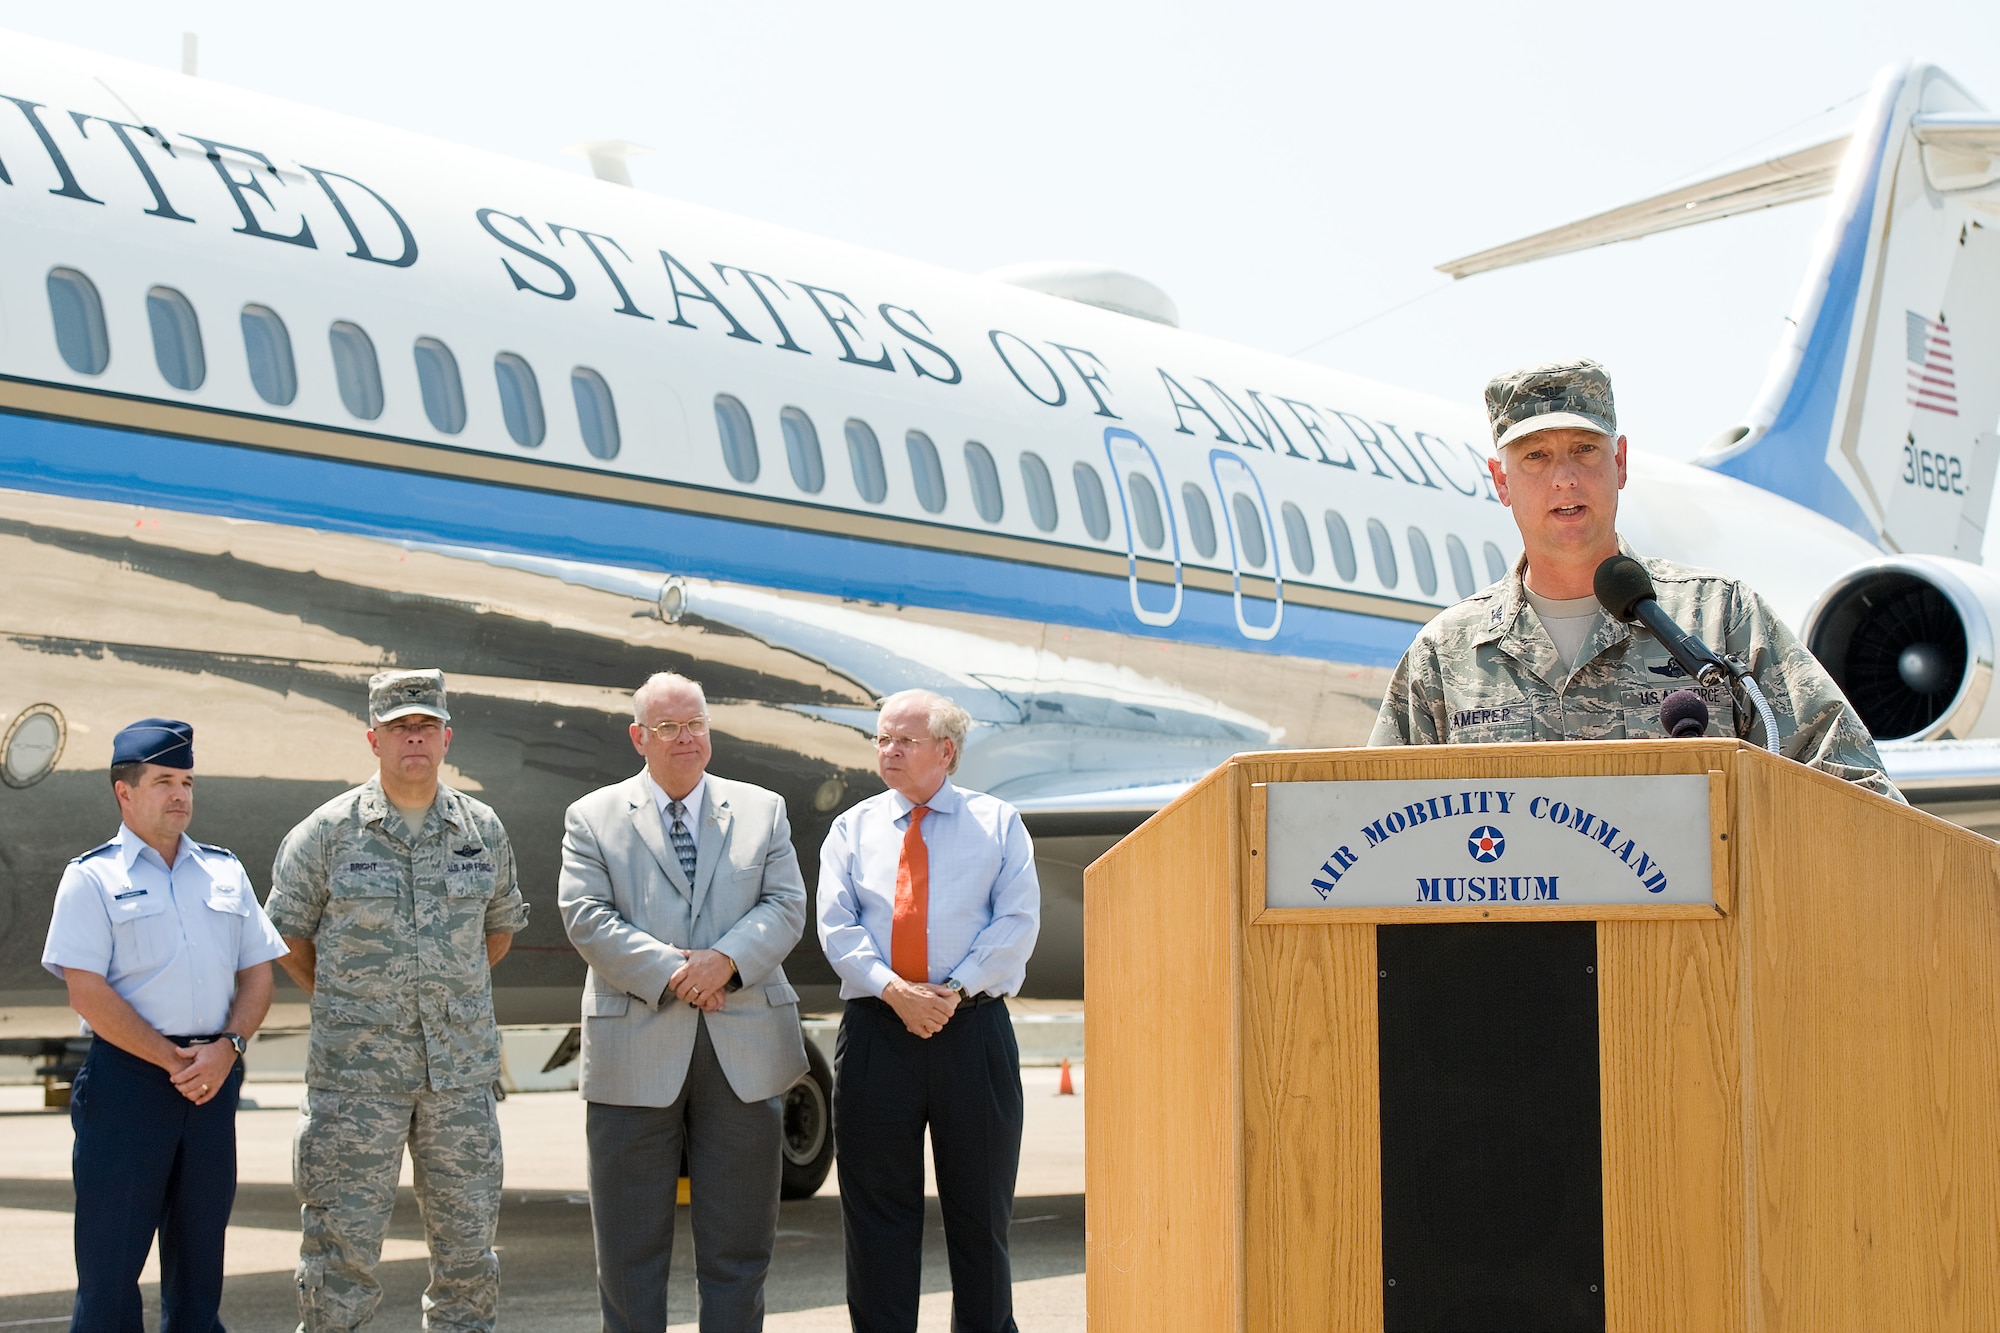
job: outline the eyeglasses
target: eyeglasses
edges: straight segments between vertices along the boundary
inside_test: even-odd
[[[877,734],[872,738],[876,749],[885,751],[898,746],[908,749],[934,742],[937,737],[910,737],[886,734]]]
[[[641,730],[662,741],[669,742],[677,741],[683,732],[694,738],[702,738],[708,734],[709,722],[706,714],[684,722],[668,720],[652,725],[638,724]]]

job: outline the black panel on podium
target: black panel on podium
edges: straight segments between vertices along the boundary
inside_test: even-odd
[[[1605,1323],[1595,922],[1526,922],[1378,926],[1384,1302],[1386,1333],[1469,1333],[1473,1330],[1600,1331]]]

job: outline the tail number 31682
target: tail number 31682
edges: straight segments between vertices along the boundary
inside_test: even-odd
[[[1905,483],[1952,494],[1963,495],[1963,465],[1958,457],[1919,449],[1907,443],[1904,449],[1905,462],[1902,479]]]

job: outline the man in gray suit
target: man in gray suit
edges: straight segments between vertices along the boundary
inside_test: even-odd
[[[763,1289],[776,1231],[781,1177],[781,1095],[807,1068],[794,991],[779,965],[803,934],[807,901],[783,800],[767,789],[706,774],[711,752],[705,699],[699,683],[667,672],[651,677],[635,694],[631,740],[646,762],[638,776],[584,796],[567,810],[558,904],[570,939],[590,966],[583,997],[581,1090],[586,1103],[590,1193],[603,1324],[608,1333],[663,1333],[677,1182],[684,1147],[691,1181],[693,1235],[703,1333],[747,1333],[763,1326]]]

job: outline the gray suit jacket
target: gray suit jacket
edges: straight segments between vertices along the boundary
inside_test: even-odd
[[[716,948],[736,961],[742,988],[729,992],[723,1010],[706,1016],[711,1042],[733,1092],[746,1103],[776,1096],[807,1070],[795,992],[779,964],[801,938],[808,903],[783,799],[764,788],[708,775],[694,883],[689,885],[671,849],[643,775],[589,793],[567,809],[558,902],[568,936],[590,966],[582,1001],[581,1093],[585,1100],[620,1105],[664,1107],[678,1099],[690,1065],[699,1012],[667,992],[668,980],[684,960],[683,949]]]

